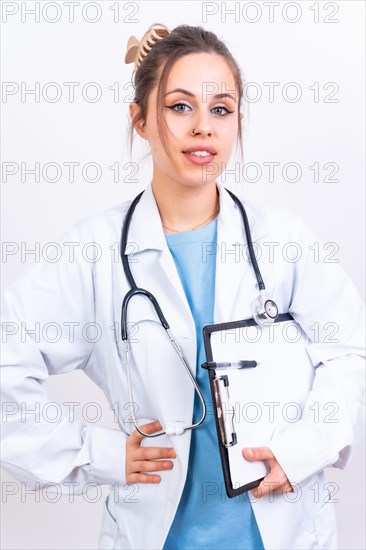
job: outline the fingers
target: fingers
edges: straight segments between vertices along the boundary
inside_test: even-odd
[[[163,428],[162,427],[159,421],[155,421],[144,425],[140,427],[141,430],[150,435],[161,430]],[[127,443],[131,446],[139,446],[144,438],[145,437],[136,430],[134,430],[129,437],[127,441]]]
[[[272,452],[268,447],[256,447],[252,448],[244,448],[242,451],[244,458],[251,461],[267,460],[270,467],[270,471],[258,486],[251,491],[254,497],[260,498],[270,493],[270,492],[277,493],[293,492],[293,488],[285,473]]]
[[[152,460],[168,458],[176,458],[176,454],[173,448],[157,447],[140,447],[137,449],[133,449],[131,455],[134,460]]]
[[[260,498],[270,493],[270,492],[277,493],[293,492],[292,486],[287,477],[284,473],[283,470],[277,467],[272,469],[262,481],[257,488],[252,490],[253,497]]]
[[[126,447],[126,483],[158,483],[162,480],[160,476],[147,473],[150,472],[169,470],[173,468],[173,462],[170,460],[163,460],[167,458],[176,458],[176,454],[173,448],[161,447],[141,447],[141,443],[145,437],[136,430],[127,438]],[[150,435],[162,429],[160,422],[156,421],[141,426],[142,430]]]
[[[266,495],[267,494],[269,494],[269,489],[262,481],[258,486],[251,491],[252,495],[256,498],[260,498]]]
[[[289,481],[287,481],[287,482],[283,487],[281,490],[282,494],[284,492],[294,492],[294,491],[293,487]]]
[[[255,498],[260,498],[267,495],[271,492],[275,494],[281,494],[290,492],[294,492],[292,486],[289,482],[282,484],[279,482],[267,482],[263,480],[256,488],[251,491]]]
[[[173,462],[168,460],[164,461],[135,461],[134,463],[134,467],[136,472],[150,472],[168,470],[173,468]]]
[[[161,479],[162,478],[158,475],[146,474],[138,473],[134,473],[129,475],[127,480],[126,480],[128,484],[141,483],[160,483]]]
[[[242,453],[244,457],[248,460],[252,461],[263,460],[269,460],[274,459],[274,456],[271,450],[267,447],[256,447],[252,448],[243,448]]]
[[[137,461],[132,464],[133,471],[127,475],[126,479],[127,483],[159,483],[161,479],[159,475],[147,474],[143,472],[169,470],[173,468],[173,463],[170,461]]]

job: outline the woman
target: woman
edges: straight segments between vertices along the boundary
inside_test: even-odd
[[[192,385],[158,319],[152,301],[137,295],[128,305],[128,339],[134,397],[132,404],[126,383],[125,348],[120,337],[121,302],[131,288],[122,266],[110,253],[112,243],[118,242],[131,200],[79,222],[63,237],[61,260],[56,264],[41,263],[6,289],[3,314],[7,343],[3,357],[2,382],[8,407],[4,432],[3,459],[7,469],[18,479],[43,484],[52,481],[80,493],[87,482],[113,485],[106,504],[98,548],[335,548],[336,542],[334,515],[323,471],[327,466],[345,467],[360,436],[363,374],[362,345],[362,305],[352,282],[336,264],[314,263],[310,247],[317,239],[298,217],[287,212],[245,202],[253,240],[261,247],[265,243],[299,243],[302,253],[298,262],[263,257],[259,265],[269,293],[282,312],[290,312],[311,339],[315,321],[320,331],[309,347],[315,374],[306,384],[299,368],[298,383],[288,382],[287,395],[295,397],[305,410],[302,419],[277,432],[265,448],[243,449],[243,460],[266,460],[270,471],[256,490],[237,499],[225,499],[213,416],[209,414],[198,429],[179,435],[164,434],[155,439],[141,436],[131,422],[134,412],[141,428],[152,436],[173,421],[189,425],[199,416],[199,404]],[[237,246],[246,241],[239,209],[217,180],[229,160],[236,140],[241,140],[241,115],[242,85],[239,68],[227,48],[215,35],[202,29],[183,25],[170,32],[163,26],[148,30],[141,41],[130,38],[125,62],[135,62],[135,100],[130,106],[133,129],[149,143],[153,160],[153,176],[134,210],[124,251],[138,287],[147,288],[157,299],[208,403],[210,398],[206,371],[198,367],[205,361],[202,339],[202,325],[252,317],[250,304],[259,292],[250,262],[237,261]],[[45,405],[50,400],[40,384],[50,374],[67,372],[80,368],[101,387],[115,411],[120,428],[115,430],[68,421],[67,410],[58,424],[31,418],[23,423],[18,403]],[[17,331],[20,323],[46,325],[52,320],[62,327],[73,327],[73,339],[66,330],[53,342],[42,333],[21,339]],[[337,424],[320,421],[313,416],[314,404],[322,405],[336,402],[340,410]],[[101,252],[96,262],[87,261],[83,252],[86,243],[97,242]],[[326,343],[328,322],[338,325],[337,342]],[[84,329],[92,325],[97,331],[95,338]],[[29,441],[32,447],[24,454],[25,442]],[[217,250],[203,257],[202,250]],[[70,258],[70,242],[75,244]]]

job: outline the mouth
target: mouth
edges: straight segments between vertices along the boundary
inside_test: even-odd
[[[186,158],[195,164],[205,164],[213,161],[216,154],[216,150],[210,146],[197,146],[190,148],[181,152],[186,156]]]
[[[188,154],[196,154],[197,156],[214,155],[216,154],[216,150],[211,146],[207,145],[197,145],[195,146],[187,149],[181,152]]]

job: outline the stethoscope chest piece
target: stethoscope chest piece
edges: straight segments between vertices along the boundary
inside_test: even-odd
[[[277,318],[279,314],[278,307],[274,301],[270,299],[266,299],[263,291],[261,291],[258,297],[251,303],[252,309],[252,314],[255,321],[261,326],[268,326],[273,324]]]

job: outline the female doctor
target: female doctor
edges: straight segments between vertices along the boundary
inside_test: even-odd
[[[259,262],[267,296],[275,301],[280,313],[290,312],[308,338],[312,363],[311,376],[295,364],[295,377],[285,381],[278,369],[278,383],[282,391],[277,403],[296,402],[303,412],[298,422],[280,422],[267,446],[243,449],[243,461],[266,461],[270,470],[257,489],[233,499],[225,498],[213,415],[209,413],[210,396],[207,373],[199,367],[205,360],[202,338],[202,326],[252,317],[251,304],[259,294],[252,264],[244,259],[240,247],[247,242],[240,210],[225,188],[216,181],[229,161],[236,140],[241,141],[241,106],[243,87],[237,62],[216,35],[199,27],[183,25],[171,31],[162,25],[149,28],[141,40],[129,38],[125,61],[134,63],[135,99],[130,105],[132,127],[150,146],[153,163],[152,179],[135,205],[129,224],[126,245],[122,252],[137,287],[145,289],[155,297],[171,329],[163,330],[152,299],[145,294],[134,295],[127,305],[128,350],[121,338],[121,304],[132,286],[125,267],[111,255],[111,245],[119,241],[131,200],[77,222],[59,241],[62,253],[57,263],[40,262],[5,289],[3,305],[3,351],[1,371],[3,399],[5,403],[2,446],[3,466],[15,477],[29,484],[58,483],[67,494],[70,482],[79,493],[87,482],[112,486],[105,507],[98,548],[208,548],[283,549],[336,548],[336,527],[329,488],[323,475],[326,467],[345,468],[361,435],[363,410],[363,306],[353,284],[337,264],[316,263],[309,247],[318,240],[294,213],[244,201],[253,242],[264,251],[264,243],[297,243],[302,252],[297,261],[287,261],[279,253],[274,262],[263,253]],[[44,415],[22,419],[20,403],[41,410],[51,400],[41,385],[49,375],[67,372],[81,368],[104,392],[118,417],[118,430],[72,421],[65,406],[59,423],[48,422]],[[179,430],[199,420],[202,406],[193,385],[172,344],[170,336],[181,349],[207,403],[208,415],[197,429]],[[94,263],[82,254],[84,244],[97,243],[102,252]],[[51,341],[42,329],[52,322],[67,329]],[[324,405],[336,404],[336,422],[324,422]],[[84,327],[98,328],[98,337],[90,338]],[[337,327],[336,338],[329,338],[329,323]],[[139,429],[152,437],[143,436],[135,427],[132,418],[137,417]],[[133,403],[127,382],[129,376],[133,389]],[[23,326],[39,329],[23,331]]]

